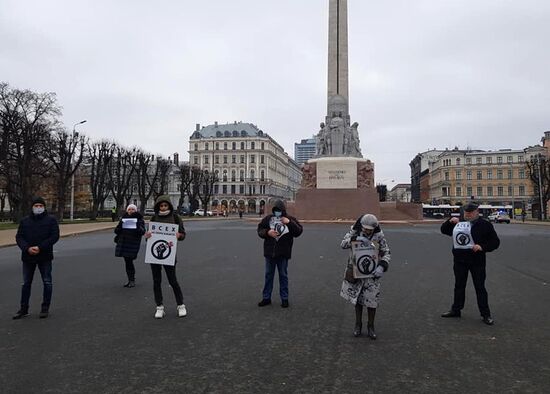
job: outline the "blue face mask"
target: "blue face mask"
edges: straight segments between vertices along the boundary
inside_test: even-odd
[[[273,211],[273,212],[275,216],[276,217],[278,218],[282,216],[282,211],[278,211],[277,210]]]

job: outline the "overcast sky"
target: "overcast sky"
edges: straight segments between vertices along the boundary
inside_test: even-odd
[[[326,111],[326,93],[328,0],[163,0],[157,1],[115,0],[0,0],[0,80],[18,88],[56,92],[68,128],[82,119],[89,121],[78,129],[95,139],[109,138],[167,156],[177,152],[187,160],[188,139],[197,123],[244,121],[254,123],[280,143],[292,157],[295,143],[316,133]],[[434,148],[468,147],[481,149],[522,148],[539,143],[544,131],[550,128],[550,0],[383,0],[349,0],[350,115],[353,121],[358,121],[363,155],[375,162],[376,181],[410,182],[409,162],[419,152]]]

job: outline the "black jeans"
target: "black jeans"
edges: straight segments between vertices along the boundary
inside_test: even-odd
[[[29,302],[34,274],[37,266],[41,274],[43,285],[43,295],[42,310],[48,310],[51,302],[53,285],[52,287],[52,261],[46,262],[23,262],[23,280],[21,298],[21,309],[27,311],[29,306]]]
[[[161,283],[162,281],[162,268],[163,266],[169,283],[173,290],[176,299],[177,305],[183,304],[183,298],[182,291],[179,284],[177,280],[175,266],[164,265],[156,264],[150,264],[153,278],[154,286],[154,291],[155,301],[158,306],[163,305],[163,299]]]
[[[471,272],[473,282],[476,293],[478,306],[481,316],[486,317],[491,315],[488,303],[488,294],[485,288],[486,270],[486,266],[485,262],[459,261],[455,260],[453,268],[455,277],[454,302],[452,306],[452,310],[459,311],[463,309],[465,302],[465,290],[469,272]]]
[[[129,281],[135,281],[135,269],[133,261],[133,259],[128,257],[124,257],[125,265],[127,276]]]

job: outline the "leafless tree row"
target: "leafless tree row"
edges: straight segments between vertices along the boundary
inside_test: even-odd
[[[179,207],[183,206],[186,195],[191,202],[200,201],[205,208],[212,196],[213,186],[217,181],[213,175],[196,168],[190,168],[186,163],[175,168],[171,161],[136,148],[127,148],[109,140],[91,141],[83,134],[68,131],[60,122],[61,112],[55,93],[40,93],[12,88],[6,83],[0,83],[0,213],[5,208],[7,199],[12,210],[11,216],[15,222],[28,213],[32,199],[45,183],[50,183],[55,196],[54,206],[58,218],[62,220],[71,186],[71,180],[76,173],[88,180],[91,200],[90,219],[96,219],[108,196],[112,196],[119,212],[134,198],[139,199],[139,208],[143,212],[149,199],[167,193],[170,176],[175,176],[180,185]]]

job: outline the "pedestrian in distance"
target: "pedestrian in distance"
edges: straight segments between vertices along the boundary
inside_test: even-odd
[[[279,276],[279,288],[281,301],[281,305],[284,309],[289,307],[288,271],[288,262],[291,258],[293,244],[294,238],[299,237],[303,230],[302,226],[296,218],[287,214],[285,205],[282,200],[277,200],[272,209],[272,214],[265,216],[258,225],[257,230],[258,236],[264,240],[263,246],[263,250],[265,261],[265,278],[262,299],[257,306],[262,307],[271,304],[271,297],[275,272],[276,268]]]
[[[117,208],[115,207],[114,206],[111,210],[111,216],[112,222],[115,222],[117,218]]]
[[[19,319],[28,315],[29,311],[29,302],[33,278],[37,267],[40,272],[43,284],[43,299],[39,316],[41,318],[47,318],[49,314],[49,310],[52,296],[52,275],[53,245],[59,240],[59,226],[57,220],[52,216],[48,214],[45,208],[46,204],[44,198],[38,197],[33,199],[32,204],[32,209],[30,215],[22,219],[19,225],[16,236],[16,242],[22,252],[22,261],[23,281],[21,294],[20,309],[13,317],[13,319]]]
[[[488,294],[485,287],[486,271],[486,254],[495,250],[499,247],[500,241],[491,223],[480,217],[477,203],[472,201],[463,206],[463,219],[456,217],[451,217],[441,225],[441,233],[453,237],[453,247],[452,251],[454,263],[453,268],[455,278],[454,295],[454,300],[450,310],[440,316],[447,318],[459,318],[465,303],[465,290],[469,273],[471,273],[474,286],[476,293],[478,306],[483,322],[488,325],[494,324],[488,303]]]
[[[526,212],[525,209],[522,209],[521,215],[522,221],[523,224],[525,221],[526,216]]]
[[[130,288],[135,287],[135,270],[134,261],[139,253],[142,237],[145,233],[145,223],[143,217],[138,211],[136,205],[130,204],[126,209],[126,211],[120,220],[114,231],[116,235],[115,238],[116,245],[115,252],[115,256],[124,258],[128,282],[123,287]]]
[[[384,234],[375,215],[370,214],[366,214],[359,217],[351,229],[344,237],[341,243],[341,248],[346,249],[351,248],[354,241],[360,242],[361,246],[367,245],[373,246],[377,257],[377,263],[371,267],[372,271],[368,277],[360,278],[354,278],[353,273],[353,265],[354,263],[353,254],[350,254],[340,294],[343,298],[355,305],[355,310],[356,320],[353,335],[357,337],[361,336],[362,330],[362,316],[364,307],[367,307],[368,322],[367,325],[367,336],[374,340],[377,338],[374,327],[375,316],[379,304],[380,292],[380,280],[383,275],[388,269],[391,258],[390,250]]]
[[[159,319],[164,317],[165,313],[165,309],[163,303],[163,297],[161,284],[162,280],[162,270],[163,266],[169,283],[173,290],[175,296],[177,307],[177,313],[178,317],[183,317],[187,315],[186,307],[183,302],[183,296],[182,291],[176,276],[176,262],[173,266],[158,264],[150,264],[152,273],[154,288],[154,294],[156,305],[155,318]],[[178,230],[176,234],[178,241],[184,240],[186,235],[182,220],[174,210],[173,205],[168,195],[164,195],[157,198],[154,208],[154,214],[151,219],[151,222],[169,223],[178,225]],[[145,236],[148,240],[152,235],[150,231],[146,231]]]

